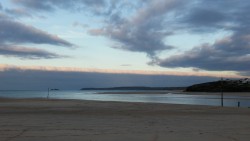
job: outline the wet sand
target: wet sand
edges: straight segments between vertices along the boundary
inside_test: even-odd
[[[0,141],[7,141],[81,141],[167,141],[237,141],[249,141],[250,135],[250,108],[227,108],[203,106],[180,105],[160,104],[136,103],[112,102],[107,102],[68,100],[25,99],[0,99]]]

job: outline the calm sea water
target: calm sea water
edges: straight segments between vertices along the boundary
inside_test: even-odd
[[[100,92],[108,92],[106,91],[82,91],[78,90],[80,91],[50,91],[50,93],[49,97],[55,99],[68,99],[89,100],[106,101],[135,102],[158,103],[180,104],[201,105],[219,106],[221,105],[221,101],[220,96],[212,95],[194,95],[178,94],[174,94],[170,92],[166,94],[97,94]],[[0,91],[0,97],[15,98],[47,98],[48,92],[46,91]],[[241,107],[250,107],[250,97],[230,96],[224,96],[224,106],[231,107],[237,107],[239,101]],[[134,91],[130,91],[128,92],[132,92]]]

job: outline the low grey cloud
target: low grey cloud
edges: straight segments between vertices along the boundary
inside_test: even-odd
[[[241,71],[236,73],[239,75],[249,77],[250,75],[250,71]]]
[[[225,70],[232,71],[240,71],[249,70],[250,68],[250,56],[247,54],[238,55],[234,55],[234,53],[223,51],[225,50],[219,50],[214,46],[206,45],[205,45],[198,47],[194,48],[191,50],[178,55],[170,56],[169,58],[163,59],[158,62],[158,66],[159,65],[163,67],[174,68],[182,67],[187,68],[195,68],[205,70],[210,70],[215,71],[213,70],[221,71]]]
[[[169,21],[165,19],[169,19],[173,13],[177,8],[182,6],[184,2],[180,0],[167,0],[141,1],[141,0],[133,2],[127,1],[103,0],[74,0],[70,1],[58,0],[45,0],[41,1],[25,0],[11,0],[14,4],[18,5],[27,10],[31,9],[36,12],[43,11],[45,12],[54,11],[58,9],[65,9],[73,11],[82,11],[83,8],[85,13],[97,14],[105,17],[105,22],[103,27],[99,29],[90,29],[89,33],[96,36],[99,35],[107,37],[116,42],[114,44],[112,47],[115,48],[130,51],[141,52],[145,52],[150,58],[155,58],[156,53],[165,50],[173,49],[174,47],[165,43],[165,38],[173,34],[172,30],[166,28]],[[123,14],[129,9],[136,12],[129,16],[127,14]]]
[[[98,15],[105,20],[101,28],[89,29],[88,33],[94,36],[104,36],[114,41],[112,47],[118,49],[135,52],[142,52],[147,54],[153,60],[148,64],[157,64],[163,67],[169,67],[171,68],[180,67],[184,68],[189,67],[196,69],[209,70],[216,70],[245,71],[249,68],[249,55],[250,49],[249,45],[250,33],[250,4],[249,0],[220,1],[218,0],[176,0],[128,1],[104,0],[74,0],[70,1],[62,0],[45,0],[41,1],[27,0],[11,0],[12,3],[28,11],[41,12],[52,12],[58,9],[63,9],[71,11],[80,11],[85,14],[90,13]],[[229,34],[213,43],[206,44],[206,42],[188,51],[183,52],[178,55],[168,56],[165,58],[158,58],[158,52],[179,48],[168,44],[168,37],[177,34],[181,34],[183,31],[192,34],[197,34],[215,33],[223,31]],[[59,40],[46,40],[48,44],[72,46]],[[40,43],[36,39],[32,38],[32,43]],[[17,42],[24,40],[20,38]],[[4,41],[12,40],[9,38]]]
[[[88,28],[89,26],[89,25],[82,23],[79,22],[75,22],[71,25],[74,27]]]
[[[236,32],[231,36],[227,36],[211,45],[209,44],[205,44],[201,46],[193,48],[194,49],[190,50],[178,55],[174,55],[169,57],[161,60],[157,63],[161,66],[166,67],[170,67],[174,68],[179,67],[190,67],[197,68],[205,70],[217,70],[221,71],[225,70],[232,71],[246,71],[250,69],[250,48],[249,44],[250,34],[244,34],[237,32]]]
[[[221,11],[219,11],[203,8],[198,8],[191,10],[188,14],[183,17],[183,22],[187,24],[189,29],[187,30],[191,30],[195,32],[211,32],[208,30],[216,30],[226,28],[225,26],[227,22],[227,15]]]
[[[236,18],[242,15],[237,15],[241,12],[247,10],[247,9],[250,5],[248,1],[249,0],[245,0],[225,1],[214,0],[212,1],[203,0],[199,0],[195,2],[187,10],[182,16],[183,17],[182,22],[189,23],[192,27],[193,25],[197,26],[201,26],[207,28],[216,26],[221,23],[226,23],[226,22],[230,23],[235,22],[233,21],[238,19]]]
[[[26,7],[30,7],[31,9],[40,10],[44,10],[48,11],[49,9],[49,11],[54,9],[53,6],[53,5],[49,4],[53,2],[54,1],[48,1],[44,0],[46,1],[42,1],[26,0],[11,0],[12,2],[20,5]]]
[[[108,3],[104,0],[43,0],[39,1],[35,0],[11,0],[12,2],[13,3],[21,6],[28,11],[31,10],[37,12],[35,11],[44,12],[49,12],[54,11],[58,9],[66,9],[72,11],[81,11],[86,10],[84,11],[91,10],[92,12],[99,13],[104,10]]]
[[[9,19],[6,18],[2,16],[0,16],[0,30],[1,28],[0,41],[2,43],[25,43],[44,44],[49,44],[53,45],[69,47],[73,47],[74,45],[69,42],[64,40],[60,38],[55,35],[51,35],[51,34],[45,32],[31,26],[26,25],[16,21]]]
[[[218,80],[218,78],[212,77],[185,76],[153,75],[126,74],[108,73],[81,72],[71,72],[53,71],[23,70],[12,68],[14,69],[6,69],[0,72],[0,79],[1,77],[0,86],[0,90],[47,90],[47,88],[69,89],[73,89],[78,90],[82,88],[93,87],[107,87],[130,86],[143,86],[160,87],[183,86],[188,86],[193,84],[202,82]]]
[[[27,11],[23,9],[19,9],[18,8],[14,9],[6,9],[3,11],[9,15],[13,16],[17,18],[24,17],[28,17],[32,18],[33,16]]]
[[[100,35],[108,37],[113,40],[117,42],[113,47],[116,48],[131,51],[139,52],[143,52],[147,53],[150,57],[154,58],[157,52],[164,50],[173,49],[174,47],[165,43],[164,40],[167,36],[174,34],[172,31],[165,27],[167,23],[166,23],[165,19],[172,14],[174,9],[184,3],[178,0],[170,0],[166,1],[162,0],[157,1],[150,1],[144,6],[137,9],[135,14],[128,18],[123,16],[119,12],[115,12],[111,15],[109,20],[107,20],[107,25],[100,29],[93,29],[89,31],[90,34],[95,35]]]
[[[108,16],[112,15],[115,11],[120,10],[123,8],[136,8],[132,6],[143,3],[145,2],[143,0],[133,1],[127,1],[107,0],[44,0],[40,1],[28,0],[10,0],[13,4],[23,11],[26,11],[26,13],[31,13],[31,15],[37,15],[41,14],[54,12],[59,9],[62,9],[73,13],[80,12],[83,14],[87,15],[102,16]]]
[[[21,44],[48,44],[57,46],[61,46],[71,48],[75,46],[71,43],[56,36],[57,35],[52,35],[36,28],[31,26],[29,26],[14,20],[4,14],[0,13],[0,31],[1,29],[0,36],[0,55],[5,56],[12,57],[16,57],[24,59],[49,59],[66,57],[67,56],[60,55],[46,51],[41,49],[37,49],[30,47],[23,47],[19,45]]]
[[[4,45],[0,45],[0,55],[8,57],[15,57],[23,59],[51,59],[60,58],[64,58],[67,56],[64,56],[53,53],[40,49],[33,48],[29,47],[16,46]]]
[[[125,67],[129,67],[133,65],[130,64],[123,64],[119,66]]]
[[[3,9],[1,2],[0,5],[0,11],[4,10]]]
[[[231,34],[220,38],[212,44],[204,44],[194,48],[188,51],[175,55],[170,56],[164,59],[160,59],[156,64],[157,64],[163,67],[174,68],[178,67],[185,68],[192,68],[215,71],[236,71],[242,74],[250,69],[250,41],[249,43],[250,35],[250,20],[249,22],[250,16],[246,13],[250,13],[250,4],[248,0],[239,1],[201,1],[195,6],[199,8],[193,10],[184,17],[182,18],[184,19],[186,28],[191,32],[195,30],[201,31],[205,33],[211,33],[219,31],[226,31]]]

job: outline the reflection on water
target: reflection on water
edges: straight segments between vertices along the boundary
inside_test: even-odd
[[[164,94],[98,94],[98,92],[105,92],[103,91],[51,91],[50,94],[50,98],[61,99],[74,99],[87,100],[110,101],[135,102],[159,103],[181,104],[202,105],[220,106],[221,104],[221,100],[219,95],[197,95],[175,94],[170,93]],[[47,91],[0,91],[0,97],[19,98],[46,98],[48,93]],[[224,106],[233,107],[234,107],[238,106],[238,102],[240,102],[240,106],[243,107],[250,107],[250,97],[230,96],[224,96]]]

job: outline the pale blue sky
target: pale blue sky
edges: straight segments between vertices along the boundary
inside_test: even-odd
[[[250,62],[248,40],[249,32],[241,28],[247,28],[248,17],[242,17],[243,13],[247,13],[250,5],[250,2],[246,0],[240,1],[224,1],[186,0],[151,0],[147,1],[139,0],[131,2],[123,0],[74,0],[70,1],[58,0],[46,0],[42,1],[30,0],[2,0],[0,12],[0,30],[2,30],[0,44],[0,65],[4,66],[27,67],[59,67],[63,67],[85,69],[94,69],[130,71],[146,71],[165,72],[170,75],[174,72],[179,72],[178,75],[185,74],[208,76],[219,76],[241,77],[249,74],[248,62]],[[31,33],[32,39],[27,38]],[[10,36],[8,32],[15,33]],[[13,29],[7,32],[7,28]],[[235,6],[228,8],[228,6]]]

